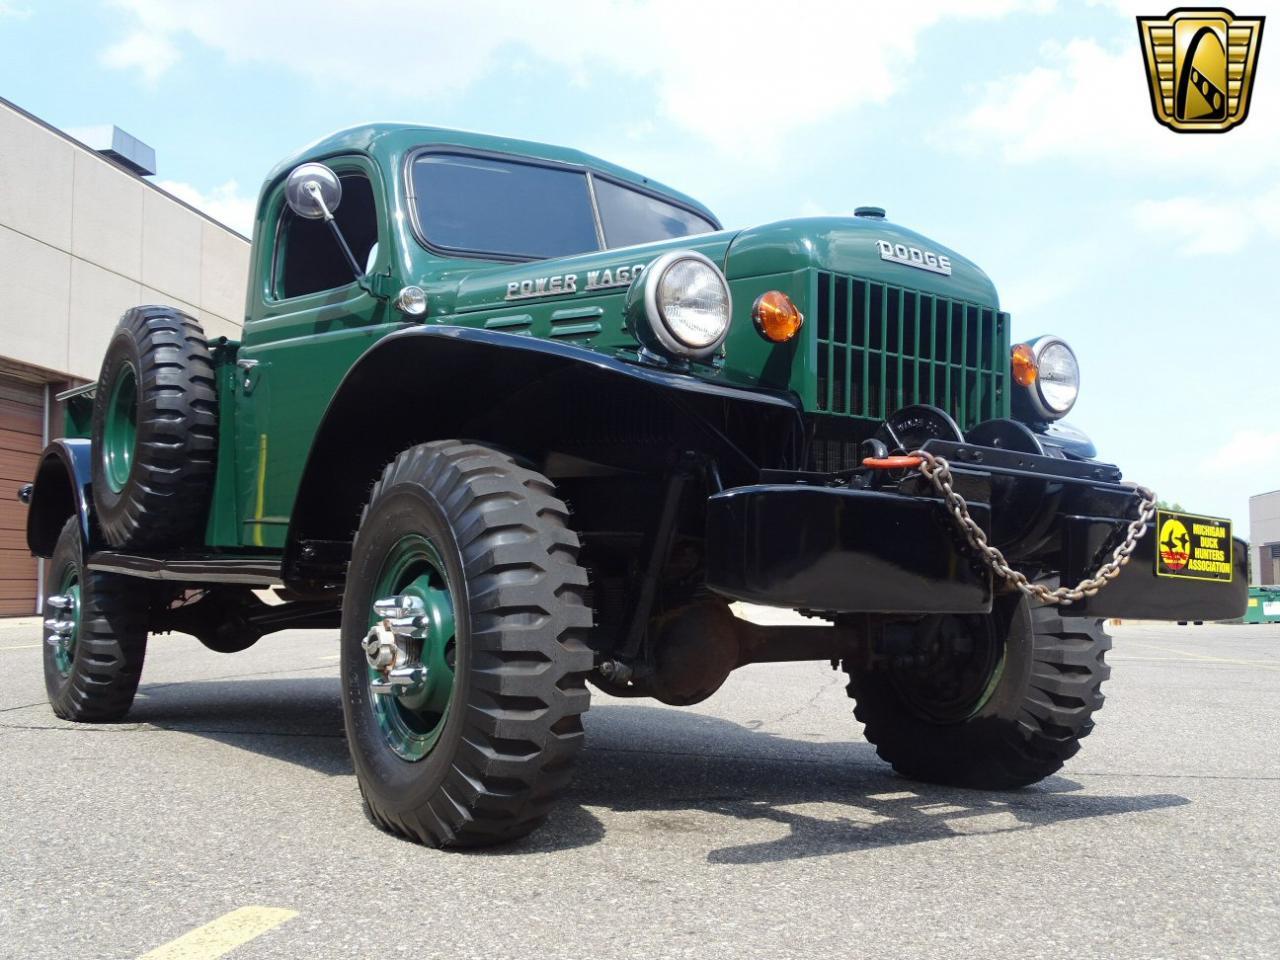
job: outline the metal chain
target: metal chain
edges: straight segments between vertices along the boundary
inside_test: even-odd
[[[944,498],[951,514],[971,545],[980,553],[987,564],[996,575],[1012,583],[1024,594],[1048,604],[1066,605],[1094,595],[1119,575],[1121,568],[1128,563],[1139,539],[1143,536],[1157,508],[1156,494],[1149,489],[1133,483],[1124,484],[1142,496],[1137,517],[1129,523],[1126,538],[1112,553],[1111,558],[1099,567],[1096,573],[1072,587],[1061,586],[1051,589],[1041,584],[1031,582],[1025,575],[1011,567],[1000,550],[990,544],[984,531],[970,515],[966,501],[953,488],[951,467],[947,460],[924,450],[916,450],[909,455],[922,459],[919,469]]]

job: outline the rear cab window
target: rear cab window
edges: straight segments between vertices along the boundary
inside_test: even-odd
[[[701,214],[663,198],[631,188],[581,168],[522,159],[433,150],[422,150],[410,157],[408,170],[415,226],[420,240],[429,248],[452,255],[511,260],[534,260],[584,253],[712,231],[719,227]]]

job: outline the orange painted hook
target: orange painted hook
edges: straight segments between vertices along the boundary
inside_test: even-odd
[[[890,456],[881,458],[869,457],[863,459],[862,466],[873,469],[908,469],[917,468],[925,462],[921,456],[903,456]]]

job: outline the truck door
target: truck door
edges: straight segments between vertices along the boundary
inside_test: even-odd
[[[285,203],[282,183],[264,200],[254,257],[248,311],[238,362],[236,404],[237,483],[241,544],[283,548],[295,495],[316,429],[345,372],[372,343],[401,324],[404,319],[385,302],[368,294],[357,282],[325,222],[295,216]],[[379,169],[367,158],[352,156],[326,160],[342,182],[342,197],[334,216],[359,264],[384,271],[391,258],[384,197]]]

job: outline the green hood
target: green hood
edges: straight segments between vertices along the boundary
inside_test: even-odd
[[[738,386],[795,392],[806,408],[874,418],[884,416],[886,408],[914,401],[916,385],[868,374],[866,390],[889,390],[876,407],[842,409],[834,392],[824,403],[828,372],[840,379],[838,366],[848,349],[863,350],[858,337],[830,357],[822,342],[833,335],[823,318],[840,302],[839,285],[863,281],[909,292],[911,297],[968,305],[973,311],[975,344],[981,344],[983,367],[997,377],[1005,329],[999,325],[997,293],[988,277],[967,258],[913,231],[879,219],[826,217],[786,220],[738,231],[725,231],[536,262],[477,265],[475,261],[462,262],[431,284],[431,300],[462,323],[569,342],[605,353],[634,350],[636,343],[623,324],[623,302],[630,278],[662,253],[675,249],[699,250],[724,270],[733,296],[733,320],[722,365],[694,363],[692,374]],[[768,290],[783,290],[808,317],[798,337],[786,344],[771,344],[757,333],[750,313],[757,297]],[[900,262],[914,257],[927,264],[946,257],[949,275]],[[951,392],[944,377],[928,396]],[[975,332],[979,321],[994,331],[985,335]],[[939,404],[948,407],[961,405],[958,396]],[[872,341],[865,348],[873,353],[880,348]],[[867,359],[879,372],[882,361]]]
[[[509,284],[556,275],[578,274],[579,288],[564,299],[580,298],[590,292],[585,287],[588,272],[646,264],[668,250],[689,249],[701,252],[718,264],[731,282],[748,278],[774,275],[812,268],[887,282],[933,294],[998,308],[996,289],[985,273],[968,259],[918,233],[887,221],[857,218],[814,217],[780,221],[737,231],[725,231],[561,258],[467,270],[453,289],[456,299],[451,307],[461,313],[505,304]],[[882,240],[950,257],[952,275],[945,276],[881,259],[878,242]]]
[[[739,231],[729,249],[727,275],[730,280],[813,267],[825,271],[886,282],[931,294],[998,308],[998,299],[993,283],[979,267],[967,258],[921,234],[885,220],[859,217],[811,217],[785,220]],[[952,275],[946,276],[881,258],[879,244],[881,240],[950,258]]]

